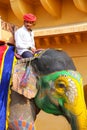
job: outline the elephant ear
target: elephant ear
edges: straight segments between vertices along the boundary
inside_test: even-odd
[[[42,54],[40,54],[42,55],[38,57],[33,60],[32,63],[33,68],[35,68],[35,70],[38,74],[39,71],[39,74],[44,75],[44,74],[48,74],[56,71],[67,70],[76,70],[76,68],[72,60],[68,55],[67,53],[62,50],[48,49]]]
[[[13,83],[12,90],[17,92],[18,93],[23,95],[29,99],[34,98],[37,93],[36,84],[36,82],[37,80],[32,68],[32,66],[28,63],[30,62],[19,62],[14,66],[13,77],[12,76]]]

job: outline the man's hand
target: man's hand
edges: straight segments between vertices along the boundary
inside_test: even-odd
[[[31,50],[34,54],[36,50],[36,49],[31,47]]]

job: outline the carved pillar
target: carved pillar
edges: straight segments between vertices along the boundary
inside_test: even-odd
[[[82,42],[81,37],[81,35],[79,34],[75,34],[76,41],[79,43],[81,43]]]
[[[43,38],[44,42],[44,46],[49,47],[50,47],[49,37],[45,37]]]

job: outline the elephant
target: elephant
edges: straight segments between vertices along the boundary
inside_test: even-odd
[[[86,99],[87,91],[86,93],[87,88],[87,84],[86,86],[83,86],[82,76],[81,75],[77,70],[72,60],[65,52],[60,50],[56,50],[48,49],[47,51],[40,56],[40,58],[36,58],[36,59],[32,61],[32,65],[35,69],[36,73],[39,73],[37,74],[41,76],[40,77],[37,83],[38,90],[37,94],[34,99],[37,106],[44,111],[51,114],[57,115],[62,115],[67,119],[71,126],[71,129],[74,130],[87,130],[87,114],[86,103],[87,105]]]
[[[50,114],[52,114],[57,115],[55,116],[61,115],[65,116],[68,121],[71,125],[72,130],[83,130],[81,126],[85,126],[84,120],[86,121],[86,116],[83,116],[87,113],[84,110],[84,114],[80,117],[85,117],[82,123],[81,122],[80,118],[78,118],[76,111],[78,107],[74,108],[74,100],[77,100],[77,105],[80,106],[78,97],[80,96],[80,100],[83,101],[83,107],[85,110],[85,105],[84,98],[81,99],[81,96],[84,97],[83,95],[79,94],[78,95],[78,91],[83,94],[82,86],[80,78],[81,78],[80,74],[76,71],[76,68],[71,58],[65,51],[61,50],[48,48],[35,55],[35,57],[34,58],[30,58],[19,60],[19,64],[20,63],[24,62],[26,65],[26,70],[28,70],[28,66],[31,66],[36,78],[36,88],[37,92],[33,98],[29,99],[23,95],[22,95],[11,89],[13,84],[10,80],[12,80],[13,71],[15,67],[15,64],[13,65],[12,63],[9,79],[8,89],[7,91],[8,95],[6,99],[7,103],[5,106],[5,111],[3,112],[7,111],[7,114],[4,114],[5,115],[4,124],[6,119],[6,125],[3,126],[5,127],[0,126],[2,130],[6,129],[11,130],[15,130],[19,129],[22,130],[23,128],[27,130],[33,130],[34,128],[34,122],[40,110],[42,110]],[[13,62],[15,63],[15,59],[14,50],[12,45],[8,48],[12,48],[10,55]],[[7,75],[9,75],[9,70],[5,69]],[[6,65],[9,66],[9,60],[7,60]],[[9,114],[8,110],[9,108],[10,110],[10,114]],[[72,95],[70,100],[70,94]],[[73,82],[73,85],[70,84]],[[12,101],[10,103],[9,99],[10,100]],[[6,45],[2,46],[5,47]],[[1,54],[0,57],[2,56]],[[73,81],[71,82],[68,81]]]

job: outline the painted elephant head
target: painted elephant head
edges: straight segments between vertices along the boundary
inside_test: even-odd
[[[32,61],[32,65],[35,69],[36,73],[40,75],[39,76],[37,84],[38,92],[35,98],[35,102],[37,106],[45,112],[57,115],[64,115],[71,125],[72,130],[86,130],[87,128],[86,121],[87,123],[87,117],[86,106],[84,98],[83,88],[82,79],[81,75],[77,72],[73,62],[71,58],[63,51],[51,49],[48,49],[39,57]]]

